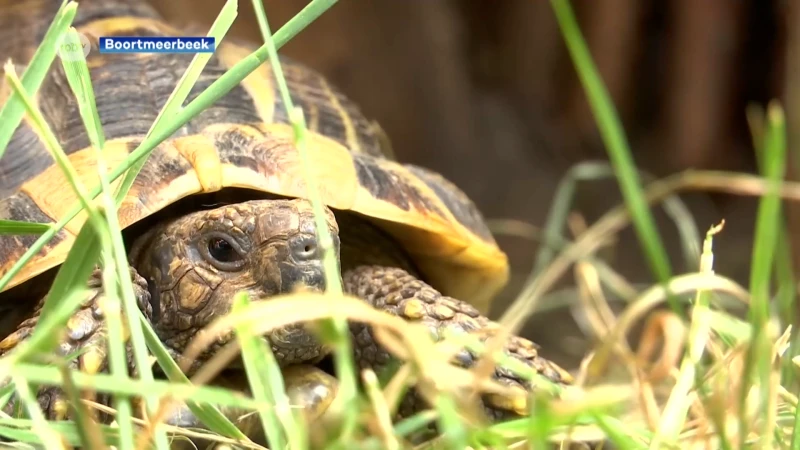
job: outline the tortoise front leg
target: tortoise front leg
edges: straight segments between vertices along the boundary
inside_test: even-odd
[[[98,269],[94,271],[88,283],[90,292],[86,300],[66,323],[55,351],[56,356],[64,358],[77,354],[76,358],[70,358],[67,362],[69,368],[92,374],[98,373],[106,370],[108,365],[107,354],[107,342],[108,332],[102,310],[98,304],[103,293],[102,282],[102,271]],[[65,420],[71,416],[64,394],[59,387],[40,387],[37,393],[37,400],[48,420]],[[14,331],[0,342],[0,357],[10,352],[18,345],[29,338],[39,320],[45,298],[41,298],[31,316],[19,324]],[[131,267],[130,272],[138,305],[146,314],[150,314],[150,297],[146,281]],[[5,406],[4,411],[10,415],[16,408],[16,396]]]
[[[67,322],[55,351],[56,355],[62,358],[77,354],[77,358],[70,358],[67,363],[69,368],[91,374],[104,372],[108,369],[107,346],[108,330],[99,301],[103,293],[101,270],[95,270],[88,282],[90,291],[86,300]],[[323,416],[335,397],[337,386],[335,379],[316,368],[303,366],[285,369],[287,392],[295,405],[299,405],[307,411],[309,420],[316,420]],[[43,386],[36,393],[37,401],[47,420],[68,420],[74,417],[65,394],[59,387]],[[15,330],[0,342],[0,357],[10,352],[18,345],[29,338],[38,323],[45,298],[41,298],[31,316],[18,325]],[[245,435],[256,441],[263,436],[257,416],[236,408],[221,408],[221,412],[230,420],[240,426]],[[151,296],[146,280],[132,267],[130,271],[137,303],[148,318],[152,318]],[[166,418],[165,423],[172,425],[206,429],[184,404]],[[248,384],[242,373],[233,372],[214,380],[213,384],[247,392]],[[12,416],[17,409],[17,399],[14,395],[2,410]],[[109,397],[101,394],[95,399],[107,406],[111,406]],[[199,438],[188,442],[189,448],[196,448],[198,444],[209,442]],[[132,358],[129,346],[127,360],[132,363],[127,369],[133,373]],[[179,444],[185,441],[175,440],[175,448],[182,448]]]
[[[420,322],[428,326],[435,336],[441,336],[446,328],[454,328],[477,334],[484,342],[497,326],[468,303],[446,296],[401,268],[376,265],[361,265],[344,272],[343,280],[346,291],[365,300],[377,309],[389,312],[410,321]],[[571,383],[571,376],[555,364],[539,356],[535,344],[518,336],[512,336],[505,347],[506,354],[528,365],[547,378],[557,383],[566,384]],[[390,354],[379,347],[368,325],[355,324],[350,327],[354,335],[356,358],[362,367],[380,368],[390,361]],[[487,413],[496,419],[518,416],[526,412],[519,410],[513,403],[494,396],[485,396],[484,403]],[[493,377],[503,385],[516,386],[528,391],[535,387],[506,369],[496,368]],[[424,407],[419,396],[411,395],[404,401],[399,412],[401,416],[408,416]],[[458,356],[458,363],[467,368],[475,365],[476,355],[466,351]]]

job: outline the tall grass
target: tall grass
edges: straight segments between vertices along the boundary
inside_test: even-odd
[[[555,205],[546,234],[561,252],[543,253],[518,303],[506,314],[504,323],[516,330],[559,275],[577,261],[581,290],[574,296],[591,315],[602,316],[606,298],[591,274],[624,294],[629,303],[623,313],[595,323],[602,342],[577,374],[580,389],[552,389],[529,368],[497,356],[497,363],[540,386],[530,400],[531,417],[497,424],[477,423],[461,402],[461,390],[485,381],[476,373],[451,366],[446,362],[463,345],[478,353],[492,352],[504,334],[484,344],[459,334],[435,343],[423,328],[375,310],[343,293],[333,253],[326,251],[327,293],[278,296],[267,303],[237,295],[232,313],[212,323],[184,352],[192,360],[221,333],[234,332],[236,340],[221,350],[189,380],[168,353],[136,305],[116,210],[150,153],[165,139],[225,94],[266,61],[270,61],[295,132],[295,144],[302,159],[324,249],[332,249],[309,160],[303,111],[293,105],[277,57],[277,50],[334,4],[336,0],[314,0],[273,35],[262,3],[253,0],[264,44],[230,69],[185,107],[184,103],[210,55],[196,55],[141,144],[117,167],[108,167],[104,159],[104,136],[85,59],[61,60],[97,159],[98,185],[82,185],[33,99],[55,57],[58,39],[78,39],[71,24],[80,5],[65,1],[25,72],[19,78],[9,63],[5,76],[13,92],[0,111],[0,156],[24,115],[37,130],[80,201],[54,225],[0,221],[0,234],[37,234],[41,236],[0,281],[0,289],[81,210],[88,218],[55,278],[35,333],[0,360],[0,377],[12,381],[0,390],[5,402],[16,392],[23,414],[19,417],[0,417],[0,436],[48,449],[68,446],[166,449],[176,436],[194,436],[241,448],[263,448],[248,440],[220,408],[254,411],[272,448],[408,448],[409,438],[436,423],[442,435],[422,447],[449,448],[547,448],[557,441],[607,441],[622,449],[677,448],[702,444],[722,448],[800,447],[794,428],[800,423],[796,396],[782,386],[792,373],[784,356],[788,339],[771,325],[770,284],[774,269],[780,282],[783,326],[791,323],[790,266],[774,264],[777,244],[789,238],[780,228],[780,197],[800,198],[800,185],[781,182],[785,161],[785,130],[779,104],[768,107],[762,133],[754,134],[765,178],[721,173],[684,174],[643,186],[621,126],[567,0],[552,0],[552,6],[609,153],[611,167],[583,165],[572,171]],[[761,196],[749,291],[713,271],[712,235],[725,229],[714,228],[707,234],[699,261],[696,250],[701,244],[697,226],[676,197],[667,204],[681,232],[687,260],[697,271],[675,277],[649,210],[651,204],[686,188],[724,189]],[[323,323],[321,337],[332,345],[343,410],[334,421],[309,424],[290,404],[280,368],[261,336],[270,329],[299,321]],[[105,289],[104,319],[109,331],[109,372],[96,374],[67,370],[67,362],[51,356],[67,320],[91,293],[84,283],[98,264]],[[614,174],[626,200],[571,242],[560,235],[575,180]],[[670,335],[662,322],[651,322],[662,331],[665,352],[677,355],[674,373],[659,377],[623,339],[633,323],[642,319],[653,306],[669,301],[679,310],[688,303],[692,314],[675,318],[687,331]],[[658,285],[644,289],[628,283],[593,255],[600,242],[632,222]],[[402,360],[392,378],[381,385],[372,371],[359,372],[354,361],[346,320],[371,323],[380,342]],[[61,386],[71,400],[75,421],[48,422],[34,397],[40,384]],[[241,352],[250,395],[208,384],[217,371]],[[392,424],[391,417],[399,397],[414,381],[430,401],[431,408]],[[176,429],[162,422],[176,402],[185,402],[210,431]],[[111,394],[112,425],[97,425],[90,416],[96,405],[78,400],[80,390]],[[238,14],[236,0],[227,1],[208,33],[221,42]],[[747,322],[726,314],[711,301],[710,292],[721,292],[750,308]],[[128,376],[123,329],[128,330],[137,376]],[[627,377],[609,380],[602,378],[614,358]],[[149,355],[153,355],[168,380],[154,379]],[[144,399],[144,418],[135,406]],[[117,193],[110,185],[122,177]],[[551,390],[563,397],[554,401]]]

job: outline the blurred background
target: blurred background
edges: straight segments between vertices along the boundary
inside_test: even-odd
[[[585,96],[563,42],[549,1],[523,0],[342,0],[280,51],[323,73],[387,131],[398,159],[435,169],[459,185],[477,204],[488,219],[512,219],[525,226],[542,227],[560,179],[573,164],[589,160],[606,160],[606,153]],[[789,0],[603,0],[572,0],[594,60],[621,116],[638,167],[658,177],[690,168],[755,172],[755,160],[745,114],[748,104],[765,105],[771,99],[780,97],[787,112],[790,146],[796,145],[798,94],[798,53],[800,44],[800,7]],[[690,193],[681,196],[688,204],[702,233],[724,217],[727,227],[715,240],[715,271],[747,284],[756,200],[729,195]],[[569,312],[563,309],[532,317],[523,333],[543,346],[542,354],[573,368],[589,346]],[[516,295],[531,270],[538,244],[529,236],[496,236],[512,261],[512,280],[491,314],[497,318]],[[220,10],[224,0],[150,0],[174,25],[207,27]],[[631,282],[648,283],[653,281],[633,232],[627,228],[606,257]],[[575,210],[589,225],[622,199],[615,181],[584,183],[579,189]],[[305,1],[263,0],[273,32],[306,5]],[[261,43],[251,2],[243,1],[231,37]],[[659,210],[656,217],[677,273],[695,269],[684,267],[674,224]],[[794,229],[795,212],[789,209],[790,229]],[[574,283],[568,276],[563,285]]]

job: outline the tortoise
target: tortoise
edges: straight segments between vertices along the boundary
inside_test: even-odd
[[[120,207],[119,220],[125,235],[137,300],[165,346],[177,356],[198,330],[229,310],[234,293],[244,290],[254,299],[266,299],[299,287],[325,289],[320,247],[292,130],[269,64],[264,64],[199,116],[190,121],[152,152]],[[389,154],[381,129],[321,75],[288,57],[280,60],[293,100],[308,116],[308,148],[326,209],[326,223],[334,238],[345,290],[381,310],[427,325],[435,333],[449,326],[486,335],[495,325],[486,317],[491,300],[508,279],[508,262],[472,201],[459,188],[439,174],[418,166],[398,162]],[[87,59],[106,140],[105,155],[111,167],[122,161],[141,141],[190,61],[191,54],[102,54],[92,50]],[[35,131],[24,120],[15,132],[0,166],[0,219],[54,224],[77,201],[58,167],[51,160]],[[7,310],[0,352],[6,353],[27,337],[35,324],[53,273],[63,261],[85,218],[80,216],[67,225],[17,274],[0,295],[0,302]],[[95,158],[60,63],[52,65],[35,99],[84,184],[96,183]],[[169,25],[144,1],[81,0],[74,26],[92,41],[101,36],[174,36],[186,33]],[[29,60],[61,2],[57,0],[0,0],[0,56],[21,65]],[[89,282],[95,292],[70,320],[58,351],[64,356],[80,349],[98,349],[104,345],[104,320],[96,302],[102,287],[96,272]],[[300,324],[266,335],[282,366],[315,367],[328,351]],[[256,48],[225,39],[219,45],[189,97],[193,98],[226,70]],[[563,386],[572,383],[569,373],[538,354],[536,345],[520,337],[512,337],[504,351]],[[391,362],[390,354],[378,346],[368,326],[351,324],[357,364],[378,369]],[[0,275],[5,274],[34,241],[31,236],[0,236]],[[318,376],[311,370],[291,372],[288,382],[301,393],[320,387],[336,392],[333,377]],[[60,394],[53,389],[41,388],[38,398],[49,418],[66,418]],[[525,414],[502,401],[484,400],[485,409],[497,418]],[[493,375],[498,381],[530,390],[536,386],[498,368]],[[74,363],[83,371],[105,370],[105,360],[86,359],[87,352]],[[407,415],[423,406],[411,393],[400,412]],[[465,351],[456,361],[468,368],[475,358]],[[0,88],[3,102],[10,89]]]

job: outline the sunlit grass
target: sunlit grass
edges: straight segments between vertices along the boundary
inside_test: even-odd
[[[19,395],[23,417],[0,417],[0,436],[50,448],[61,448],[61,441],[91,449],[113,444],[119,448],[168,448],[170,436],[199,436],[197,431],[176,429],[161,423],[177,402],[185,402],[211,431],[201,434],[209,440],[247,448],[264,448],[248,440],[218,408],[236,408],[255,412],[273,448],[369,448],[411,448],[410,437],[435,424],[442,434],[422,448],[545,448],[563,440],[611,443],[620,449],[675,448],[709,445],[713,448],[800,448],[794,429],[800,424],[796,395],[786,388],[792,374],[783,327],[792,323],[787,305],[796,299],[784,252],[788,235],[781,227],[780,199],[800,200],[800,183],[779,183],[785,164],[785,133],[780,106],[773,103],[766,112],[762,133],[753,133],[764,176],[715,172],[688,172],[643,185],[623,132],[566,0],[551,2],[609,151],[611,164],[581,164],[564,179],[544,235],[555,246],[541,254],[517,305],[507,313],[505,323],[515,330],[559,277],[575,264],[576,301],[594,318],[595,334],[601,341],[577,374],[578,390],[553,387],[528,367],[500,355],[492,357],[500,365],[540,386],[530,400],[531,417],[494,425],[475,421],[461,402],[463,390],[477,385],[490,392],[503,392],[502,386],[446,362],[463,346],[479,353],[493,351],[499,340],[483,344],[470,336],[456,335],[435,343],[422,327],[375,310],[343,292],[334,255],[326,251],[327,294],[290,294],[259,303],[238,295],[233,312],[209,325],[187,348],[183,356],[191,362],[223,332],[237,336],[188,380],[167,352],[136,305],[116,210],[145,160],[156,146],[269,60],[292,124],[324,249],[332,249],[306,147],[306,130],[302,109],[293,106],[277,57],[277,50],[336,2],[332,0],[314,0],[273,36],[261,1],[253,1],[265,44],[229,70],[187,105],[183,104],[210,55],[196,55],[140,146],[120,165],[108,168],[103,157],[104,137],[85,60],[62,62],[91,144],[97,151],[98,184],[82,186],[32,99],[55,57],[54,47],[41,49],[19,79],[11,69],[5,72],[13,93],[0,110],[0,150],[5,148],[24,113],[37,129],[80,200],[55,226],[0,221],[0,234],[40,234],[39,239],[0,281],[0,289],[80,210],[90,214],[52,285],[43,316],[32,336],[0,360],[0,377],[10,377],[13,385],[0,389],[0,397],[7,401],[13,387]],[[279,366],[260,335],[299,320],[327,324],[320,336],[331,343],[344,407],[334,430],[324,430],[290,410]],[[675,194],[692,188],[761,197],[749,290],[713,271],[710,231],[702,243],[697,226]],[[110,370],[103,374],[64,373],[64,362],[48,358],[57,342],[57,333],[91,292],[84,283],[97,263],[101,265],[107,300],[103,305],[109,332]],[[576,181],[616,176],[625,200],[571,241],[562,235]],[[643,288],[622,278],[594,254],[602,244],[630,223],[635,227],[658,284]],[[85,389],[112,394],[113,425],[93,424],[89,412],[98,405],[74,401],[76,422],[47,422],[34,397],[37,384],[62,385],[73,400]],[[374,372],[357,370],[345,321],[355,320],[372,325],[379,342],[402,361],[391,378],[380,383]],[[689,272],[674,277],[649,209],[662,200],[678,227]],[[665,315],[647,322],[652,327],[640,347],[631,349],[624,340],[633,325],[670,300],[691,311],[686,317]],[[207,384],[240,352],[252,395]],[[432,407],[392,424],[398,398],[414,382]],[[44,40],[47,47],[69,30],[77,5],[68,2],[59,12]],[[237,15],[237,1],[227,1],[208,33],[221,42]],[[650,361],[641,355],[658,335],[665,343],[660,359],[677,355],[670,370],[657,376],[660,360]],[[773,268],[780,283],[782,328],[772,326],[769,306]],[[750,309],[747,321],[730,315],[709,297],[714,292]],[[610,315],[603,288],[611,286],[628,302],[622,314]],[[129,330],[138,377],[127,376],[123,328]],[[154,379],[148,349],[169,379]],[[133,406],[144,396],[146,416]],[[683,324],[683,332],[670,331],[666,324]],[[115,194],[110,185],[121,176],[123,181]],[[746,378],[752,367],[757,377]]]

